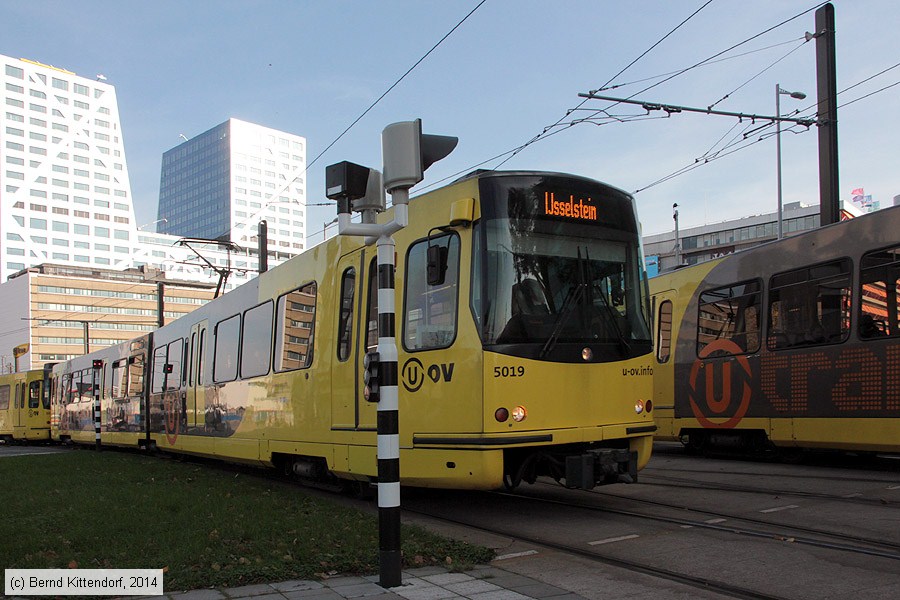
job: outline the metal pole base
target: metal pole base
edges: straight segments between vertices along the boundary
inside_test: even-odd
[[[379,585],[384,588],[391,588],[400,586],[402,584],[401,569],[401,552],[398,550],[381,550],[379,555],[380,561],[380,574]]]

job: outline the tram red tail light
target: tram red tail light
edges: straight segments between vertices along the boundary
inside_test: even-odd
[[[645,404],[645,409],[647,413],[651,412],[653,408],[653,404],[652,400],[647,400]]]
[[[496,410],[494,414],[495,418],[498,422],[502,423],[507,421],[509,417],[509,411],[505,408],[501,407]]]

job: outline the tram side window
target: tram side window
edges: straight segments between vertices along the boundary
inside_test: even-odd
[[[673,314],[673,303],[669,300],[665,300],[659,306],[658,313],[657,352],[657,359],[659,363],[664,363],[668,362],[671,352],[672,322]]]
[[[217,383],[231,381],[237,378],[239,341],[240,333],[240,315],[235,315],[217,323],[215,330],[213,376],[213,381]]]
[[[706,350],[707,355],[712,351],[715,355],[732,355],[758,352],[760,345],[760,309],[762,301],[762,284],[758,279],[706,291],[700,295],[699,302],[697,345],[698,355],[711,344],[715,344],[714,349]]]
[[[345,361],[349,358],[351,350],[353,306],[355,291],[356,276],[354,267],[350,267],[345,270],[342,277],[340,300],[338,332],[338,341],[337,356],[340,361]]]
[[[243,322],[243,329],[241,339],[241,362],[240,373],[242,378],[246,378],[265,375],[269,372],[272,343],[272,327],[273,305],[271,301],[245,311]]]
[[[844,342],[849,334],[851,306],[851,264],[848,258],[812,266],[774,275],[770,282],[767,347],[771,350]]]
[[[76,384],[74,379],[76,375],[73,373],[69,373],[63,375],[63,381],[62,398],[61,405],[68,405],[74,401],[75,389]]]
[[[865,339],[870,339],[890,336],[894,337],[900,335],[898,299],[900,295],[900,246],[865,254],[860,261],[861,300],[860,304],[859,337]]]
[[[111,398],[120,398],[124,396],[126,384],[127,370],[127,360],[122,359],[114,362],[112,366],[111,379]]]
[[[459,238],[455,235],[446,235],[441,237],[421,241],[411,246],[408,253],[406,264],[405,306],[403,336],[405,349],[411,351],[446,348],[453,344],[457,332],[459,261]],[[427,273],[427,253],[429,245],[433,247],[440,247],[447,257],[447,267],[443,277],[444,281],[436,285],[429,285]]]
[[[0,410],[9,410],[10,390],[10,385],[4,385],[0,387]]]
[[[79,397],[79,402],[88,403],[93,403],[93,369],[84,369],[76,376],[80,376],[80,382],[78,385]]]
[[[377,273],[377,265],[376,260],[374,257],[370,263],[368,282],[368,301],[366,323],[366,352],[370,352],[375,351],[378,343],[379,332],[378,329],[378,296]]]
[[[31,381],[28,386],[28,408],[33,409],[39,408],[41,397],[41,387],[42,385],[40,381]]]
[[[275,372],[282,372],[308,367],[312,364],[314,344],[316,300],[317,296],[317,282],[311,282],[278,298],[276,311]]]
[[[180,389],[183,378],[183,355],[184,341],[180,337],[179,339],[169,344],[168,348],[167,363],[172,366],[165,379],[165,390],[175,390]]]
[[[164,368],[166,361],[167,346],[162,346],[155,349],[153,357],[153,370],[151,382],[151,393],[161,393],[164,388],[165,371]]]
[[[130,357],[129,362],[128,391],[128,396],[139,396],[143,394],[144,378],[144,367],[145,361],[143,353]]]

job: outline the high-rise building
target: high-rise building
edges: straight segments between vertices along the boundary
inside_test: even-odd
[[[94,79],[81,77],[70,71],[33,61],[1,56],[2,70],[3,123],[0,127],[0,282],[21,269],[48,262],[81,266],[125,268],[130,264],[136,229],[115,89],[101,74]]]
[[[306,229],[305,138],[232,118],[164,153],[162,162],[158,211],[158,232],[186,237],[225,240],[236,243],[243,248],[256,247],[258,222],[265,220],[268,226],[268,251],[273,257],[282,258],[302,252],[306,245]]]

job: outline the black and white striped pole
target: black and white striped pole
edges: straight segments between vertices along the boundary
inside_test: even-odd
[[[101,403],[100,378],[102,366],[102,359],[94,359],[92,363],[92,386],[94,398],[94,414],[95,436],[95,447],[98,452],[101,451]]]
[[[378,352],[366,354],[364,375],[366,400],[377,403],[377,477],[378,481],[380,586],[387,588],[401,585],[400,486],[400,451],[398,373],[398,351],[395,334],[395,245],[392,235],[408,225],[409,189],[424,178],[424,169],[451,152],[458,141],[455,137],[421,134],[421,120],[391,124],[382,133],[384,179],[378,171],[347,162],[326,167],[326,196],[338,202],[339,235],[365,236],[366,245],[376,242],[377,256],[378,308]],[[391,194],[394,212],[393,218],[389,223],[377,224],[373,215],[385,209],[384,190]],[[363,223],[351,223],[351,201],[355,210],[363,213]]]

